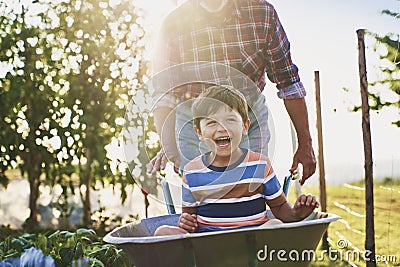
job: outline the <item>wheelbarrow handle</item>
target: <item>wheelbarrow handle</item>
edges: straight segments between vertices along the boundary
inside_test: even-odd
[[[291,180],[296,180],[298,176],[298,172],[297,171],[293,171],[295,172],[292,172],[284,178],[284,183],[282,187],[283,193],[284,193],[286,198],[288,197],[289,190],[290,186]]]
[[[173,203],[173,199],[171,193],[168,182],[164,179],[160,177],[157,178],[159,179],[164,195],[164,199],[166,203],[167,209],[169,214],[174,214],[176,213],[175,208]]]

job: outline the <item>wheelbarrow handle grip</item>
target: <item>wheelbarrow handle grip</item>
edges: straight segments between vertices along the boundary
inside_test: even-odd
[[[289,191],[291,180],[293,180],[297,179],[298,175],[297,176],[297,171],[293,171],[295,172],[292,172],[284,178],[284,183],[282,187],[282,191],[287,199]]]
[[[164,195],[164,199],[166,203],[167,209],[169,214],[174,214],[176,213],[171,193],[168,182],[164,179],[159,177],[159,180],[161,184]]]

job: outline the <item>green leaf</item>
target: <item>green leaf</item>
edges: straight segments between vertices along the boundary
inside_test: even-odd
[[[93,229],[89,229],[81,228],[79,229],[77,229],[76,232],[78,235],[96,235],[96,233]]]
[[[12,248],[20,252],[23,251],[26,245],[25,243],[18,239],[16,239],[14,238],[11,242],[11,244]]]
[[[81,242],[77,242],[77,243],[74,250],[75,251],[74,254],[74,259],[78,259],[82,257],[83,257],[84,253],[83,252],[83,247]]]
[[[9,254],[8,254],[3,258],[5,259],[10,258],[14,258],[20,256],[20,252],[14,251],[16,252],[13,252]]]
[[[60,233],[60,230],[58,230],[56,231],[50,235],[48,237],[48,239],[54,240],[53,239],[57,238]]]
[[[105,267],[105,265],[99,260],[95,258],[92,258],[90,261],[92,267]]]
[[[62,262],[67,263],[65,264],[70,264],[72,262],[74,254],[72,250],[68,248],[61,248],[59,252],[60,257],[61,255]]]

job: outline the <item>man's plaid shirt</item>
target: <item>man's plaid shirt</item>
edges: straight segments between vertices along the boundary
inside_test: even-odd
[[[274,7],[264,0],[230,0],[222,12],[215,14],[207,12],[200,5],[199,0],[188,0],[168,15],[162,26],[157,44],[153,65],[156,72],[178,64],[190,62],[217,62],[228,65],[247,75],[257,86],[261,92],[265,85],[265,73],[272,82],[277,84],[279,98],[291,99],[304,97],[306,93],[298,74],[298,69],[291,59],[289,42]],[[177,87],[169,93],[170,98],[166,97],[155,106],[173,106],[176,99],[195,97],[201,90],[197,85]],[[162,92],[156,90],[155,95],[161,96]]]

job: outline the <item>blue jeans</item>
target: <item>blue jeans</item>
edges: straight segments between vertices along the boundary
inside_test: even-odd
[[[193,100],[189,100],[179,104],[176,111],[176,126],[175,131],[178,148],[182,159],[180,168],[182,169],[189,161],[200,155],[210,151],[210,150],[203,141],[202,143],[193,129],[193,124],[191,108]],[[243,136],[239,147],[249,149],[253,151],[261,153],[268,156],[268,143],[270,139],[270,132],[268,126],[268,110],[265,101],[265,97],[261,92],[255,103],[249,103],[249,111],[250,127],[247,136]]]

